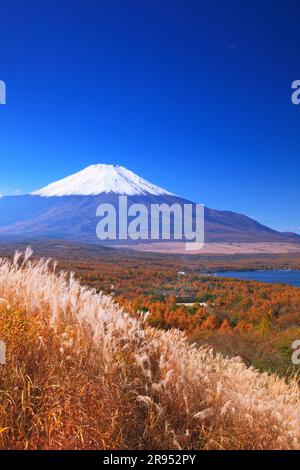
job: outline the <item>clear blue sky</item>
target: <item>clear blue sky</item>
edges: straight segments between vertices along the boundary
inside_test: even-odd
[[[12,0],[0,3],[0,79],[7,83],[7,105],[0,107],[0,194],[28,192],[83,168],[92,163],[116,163],[125,166],[151,181],[176,193],[213,208],[233,210],[245,213],[272,227],[284,230],[300,228],[300,108],[291,104],[291,82],[300,78],[300,1],[257,0],[250,2],[240,1],[162,0]]]

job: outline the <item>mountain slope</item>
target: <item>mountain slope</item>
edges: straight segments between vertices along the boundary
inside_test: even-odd
[[[100,204],[109,203],[118,208],[119,197],[122,193],[128,196],[128,205],[135,203],[141,203],[150,209],[150,204],[178,204],[182,206],[190,202],[150,183],[122,167],[107,165],[93,165],[78,173],[50,185],[29,195],[4,197],[0,199],[0,236],[34,237],[55,238],[92,243],[100,243],[96,236],[96,228],[99,218],[95,216],[97,208]],[[221,211],[205,208],[205,241],[217,243],[250,242],[275,242],[300,243],[300,236],[288,233],[280,233],[265,226],[244,215],[228,211]]]

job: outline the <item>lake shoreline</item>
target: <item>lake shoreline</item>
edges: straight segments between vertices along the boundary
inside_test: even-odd
[[[300,270],[284,269],[280,270],[272,269],[262,269],[260,270],[227,270],[210,273],[210,275],[217,277],[236,279],[247,281],[253,281],[266,283],[273,284],[284,284],[289,285],[300,288]]]

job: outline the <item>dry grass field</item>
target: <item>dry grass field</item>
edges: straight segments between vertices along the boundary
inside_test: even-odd
[[[0,368],[0,448],[9,449],[300,449],[300,391],[295,378],[288,382],[274,375],[258,372],[248,367],[238,358],[229,359],[206,348],[197,348],[187,343],[183,333],[174,329],[165,331],[147,326],[145,317],[133,318],[114,303],[110,297],[81,286],[72,275],[57,272],[50,261],[30,261],[31,253],[28,249],[25,255],[16,254],[13,261],[0,259],[0,337],[7,345],[7,363]]]

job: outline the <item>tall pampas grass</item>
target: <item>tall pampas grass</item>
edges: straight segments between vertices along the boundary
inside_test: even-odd
[[[300,398],[299,387],[295,379],[288,383],[274,375],[263,374],[245,366],[240,358],[228,359],[207,349],[188,345],[183,334],[176,330],[164,332],[147,326],[145,317],[133,318],[115,304],[112,298],[82,287],[71,274],[56,272],[55,264],[48,260],[30,261],[31,249],[24,254],[16,253],[14,260],[0,259],[0,337],[7,345],[7,364],[0,369],[0,448],[24,449],[300,449]]]

